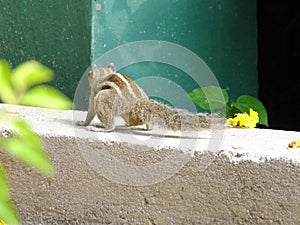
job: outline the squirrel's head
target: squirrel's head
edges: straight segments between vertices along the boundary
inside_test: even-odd
[[[88,78],[90,86],[94,86],[93,85],[96,81],[100,81],[100,82],[106,79],[108,75],[112,74],[116,72],[116,68],[114,64],[113,63],[109,63],[107,67],[97,67],[97,65],[95,64],[93,65],[91,70],[88,73]]]

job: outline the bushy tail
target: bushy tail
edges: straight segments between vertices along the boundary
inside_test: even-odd
[[[160,125],[165,128],[177,131],[192,130],[196,130],[207,129],[211,127],[212,120],[211,117],[205,114],[198,114],[192,113],[186,110],[174,108],[158,102],[154,100],[148,100],[148,104],[145,104],[147,107],[146,111],[148,111],[150,116],[150,122],[154,125]]]

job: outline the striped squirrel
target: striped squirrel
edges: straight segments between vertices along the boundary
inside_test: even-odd
[[[126,125],[133,128],[137,126],[142,127],[146,130],[152,129],[152,125],[158,125],[165,129],[176,131],[184,130],[185,129],[194,131],[209,128],[211,124],[211,120],[208,116],[195,114],[188,111],[171,107],[149,98],[145,92],[132,80],[127,75],[116,73],[116,69],[113,63],[111,63],[106,67],[98,67],[94,65],[88,74],[88,78],[91,89],[88,112],[85,121],[81,121],[77,122],[77,125],[87,126],[89,130],[98,131],[113,131],[115,128],[114,117],[119,116],[125,120]],[[101,127],[88,126],[93,119],[96,114],[101,123]]]

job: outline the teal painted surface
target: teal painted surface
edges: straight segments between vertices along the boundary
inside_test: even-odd
[[[24,0],[20,1],[0,0],[0,57],[9,60],[13,67],[24,61],[34,59],[48,66],[55,72],[56,78],[51,84],[72,98],[76,89],[78,81],[90,63],[91,17],[91,5],[89,1],[83,0],[65,0],[67,1],[57,0],[46,1],[38,0]]]
[[[222,88],[226,88],[233,100],[243,93],[257,96],[258,89],[257,72],[257,44],[256,21],[256,0],[202,0],[198,1],[186,0],[109,0],[97,0],[92,2],[93,20],[93,32],[92,59],[95,60],[108,51],[123,44],[143,40],[161,40],[176,43],[189,49],[202,58],[211,69],[218,80]],[[164,77],[177,83],[188,92],[194,89],[198,85],[183,72],[173,67],[152,62],[146,62],[131,65],[121,70],[135,79],[145,76],[155,75]]]
[[[28,0],[18,1],[0,0],[0,57],[7,59],[14,66],[26,60],[35,59],[52,68],[57,76],[52,84],[72,98],[78,82],[91,61],[112,49],[123,44],[143,40],[161,40],[176,43],[189,49],[194,52],[204,60],[214,73],[222,87],[227,89],[233,99],[242,94],[249,94],[257,96],[257,86],[256,4],[255,0],[218,0],[202,0],[198,1],[184,0],[105,0],[76,0],[68,1],[55,0],[48,2],[37,0]],[[135,79],[147,76],[155,76],[164,77],[177,83],[188,92],[198,85],[182,71],[175,67],[153,62],[146,62],[128,66],[121,71],[127,73]]]

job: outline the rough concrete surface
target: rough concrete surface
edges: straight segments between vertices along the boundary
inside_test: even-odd
[[[296,132],[259,129],[244,130],[236,129],[225,129],[220,136],[213,137],[222,139],[215,145],[210,145],[211,139],[205,133],[198,143],[191,139],[166,138],[151,136],[140,137],[129,132],[118,131],[111,133],[94,133],[83,128],[73,126],[72,120],[84,119],[85,112],[50,110],[31,107],[20,107],[8,105],[0,105],[0,109],[5,109],[10,115],[26,119],[31,124],[33,129],[44,138],[46,150],[56,169],[56,175],[51,178],[40,174],[34,170],[14,161],[5,153],[0,153],[0,158],[9,176],[13,200],[19,212],[24,224],[171,224],[300,224],[300,170],[299,163],[300,149],[287,149],[288,142],[300,138],[300,134]],[[8,125],[0,124],[0,131],[10,129]]]

